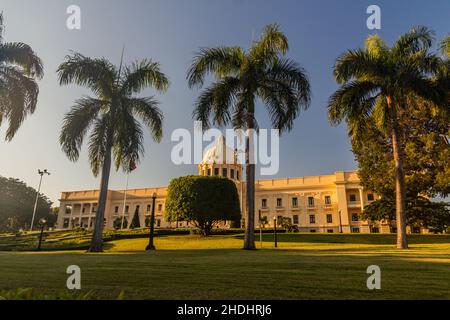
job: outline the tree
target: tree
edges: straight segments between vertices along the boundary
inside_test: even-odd
[[[236,186],[233,181],[222,177],[187,176],[174,179],[170,182],[167,193],[165,216],[166,221],[188,221],[192,223],[201,230],[204,236],[210,235],[212,227],[220,221],[232,221],[240,218],[240,210],[239,199]]]
[[[202,88],[206,75],[211,74],[216,77],[216,81],[203,91],[196,102],[193,114],[195,119],[201,121],[205,129],[209,127],[211,121],[215,124],[221,126],[231,123],[235,129],[247,129],[246,144],[246,166],[247,202],[244,249],[255,249],[254,234],[255,210],[254,206],[255,192],[255,164],[251,163],[249,151],[250,143],[250,130],[257,129],[258,125],[255,116],[257,99],[261,100],[268,110],[273,126],[281,132],[290,130],[301,109],[305,109],[309,106],[310,98],[310,85],[304,70],[295,62],[284,57],[289,47],[287,38],[279,29],[277,25],[268,25],[259,40],[254,42],[248,52],[239,47],[229,47],[207,48],[202,49],[195,58],[188,72],[188,83],[191,88],[197,86]]]
[[[433,232],[442,232],[450,229],[450,216],[449,203],[443,202],[437,202],[431,201],[427,198],[422,196],[410,197],[407,196],[406,201],[406,207],[408,211],[407,223],[412,229],[416,226],[430,229]],[[391,195],[379,199],[366,206],[362,215],[363,219],[375,221],[390,220],[395,219],[395,198]]]
[[[129,228],[132,229],[140,228],[139,212],[137,207],[134,214]]]
[[[34,188],[28,186],[23,182],[17,179],[1,177],[0,175],[0,232],[15,232],[22,228],[23,229],[28,229],[31,222],[31,218],[34,204],[37,192]],[[49,226],[51,226],[56,222],[56,217],[52,212],[51,208],[52,202],[44,195],[40,193],[38,200],[38,204],[36,212],[36,221],[42,218],[46,219]]]
[[[3,119],[8,121],[8,127],[5,138],[7,141],[11,141],[25,119],[29,114],[33,114],[36,108],[39,90],[36,80],[43,78],[43,66],[41,61],[29,45],[19,42],[3,42],[3,35],[4,28],[3,21],[3,16],[0,12],[0,127]]]
[[[77,161],[85,137],[90,130],[89,141],[89,158],[92,171],[95,177],[101,172],[100,191],[92,241],[89,251],[94,252],[102,252],[102,235],[105,207],[112,159],[117,170],[120,168],[127,173],[134,163],[138,163],[144,152],[143,141],[144,137],[141,123],[137,120],[139,119],[150,129],[153,140],[157,142],[161,141],[163,115],[158,106],[158,102],[152,97],[134,97],[147,87],[152,87],[161,92],[167,90],[169,83],[167,78],[160,70],[160,65],[147,59],[137,61],[130,66],[117,68],[104,58],[90,58],[77,53],[66,57],[66,61],[60,65],[57,71],[61,85],[72,83],[90,88],[97,97],[84,97],[76,101],[70,112],[65,115],[60,137],[60,142],[62,149],[71,161]]]
[[[353,139],[358,139],[360,132],[364,130],[370,120],[375,121],[376,126],[385,134],[390,136],[392,143],[392,152],[395,165],[395,184],[397,236],[397,249],[407,249],[406,229],[405,184],[403,165],[403,147],[401,139],[401,129],[398,119],[400,115],[408,113],[413,107],[407,104],[407,97],[416,96],[426,101],[430,101],[439,106],[443,106],[445,96],[442,92],[442,87],[437,86],[433,78],[438,72],[442,65],[442,59],[429,52],[433,42],[432,32],[424,27],[416,27],[400,37],[390,49],[379,35],[368,36],[365,49],[349,50],[338,58],[334,67],[334,76],[340,87],[330,98],[328,108],[329,119],[335,126],[345,119],[349,127],[349,133]]]

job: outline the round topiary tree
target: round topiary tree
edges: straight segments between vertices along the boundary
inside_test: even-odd
[[[217,177],[191,176],[175,178],[169,184],[166,203],[165,217],[166,221],[188,221],[192,223],[201,230],[203,235],[207,236],[211,234],[211,230],[216,223],[224,221],[234,221],[240,219],[241,214],[237,189],[235,183],[227,178]]]

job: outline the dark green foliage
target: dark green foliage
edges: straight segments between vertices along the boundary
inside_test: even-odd
[[[197,227],[201,229],[204,235],[209,235],[213,226],[220,221],[227,221],[240,219],[240,211],[239,200],[236,185],[231,180],[220,177],[187,176],[174,179],[169,184],[166,204],[165,217],[167,221],[186,221],[193,222]]]
[[[30,226],[32,217],[33,209],[37,191],[35,189],[28,186],[23,182],[17,179],[0,177],[0,232],[15,232],[22,228],[26,229]],[[56,215],[52,213],[51,207],[52,203],[48,198],[41,194],[39,198],[36,214],[35,221],[39,221],[40,218],[45,218],[48,222],[48,226],[53,226],[56,219]]]
[[[449,126],[449,120],[445,113],[438,112],[432,105],[416,98],[417,99],[409,99],[409,104],[416,106],[410,112],[399,117],[399,122],[402,129],[402,140],[404,145],[403,162],[406,186],[407,224],[412,225],[418,225],[430,228],[435,231],[445,230],[449,224],[448,210],[445,203],[431,202],[423,196],[433,197],[437,196],[444,197],[450,195],[450,149],[441,136],[448,134]],[[361,135],[359,140],[353,139],[352,143],[353,149],[359,168],[358,172],[362,185],[380,195],[382,199],[365,208],[363,218],[372,220],[395,219],[395,190],[394,165],[391,139],[385,135],[373,125],[369,123],[366,129]]]
[[[9,141],[13,138],[19,128],[28,115],[33,114],[36,108],[38,98],[39,90],[36,80],[42,78],[43,74],[43,66],[41,61],[29,45],[19,42],[5,42],[3,36],[4,27],[3,22],[3,16],[0,11],[0,125],[2,124],[2,120],[9,123],[6,132],[6,140]]]
[[[114,220],[113,225],[114,229],[117,230],[121,229],[122,225],[122,217],[118,217]],[[126,217],[124,217],[123,220],[123,228],[127,228],[128,224],[128,221]]]
[[[139,214],[137,207],[134,214],[129,228],[132,229],[140,228],[140,225]]]
[[[441,232],[449,230],[450,226],[450,205],[445,202],[433,202],[426,198],[419,196],[415,197],[407,197],[406,204],[408,214],[407,217],[407,224],[411,226],[420,226],[428,228],[433,232]],[[365,207],[362,218],[377,221],[388,219],[392,220],[395,219],[395,199],[391,196],[386,196]]]

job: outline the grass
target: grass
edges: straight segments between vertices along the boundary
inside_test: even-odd
[[[279,234],[279,249],[273,249],[272,235],[264,234],[262,251],[241,251],[242,235],[214,236],[206,239],[196,236],[161,236],[156,239],[157,252],[142,252],[148,241],[144,238],[107,241],[104,254],[87,254],[82,251],[48,252],[0,252],[0,289],[37,288],[44,294],[53,294],[65,290],[67,266],[74,264],[80,266],[82,274],[82,292],[93,291],[97,299],[116,299],[123,291],[126,299],[450,299],[450,236],[409,236],[410,249],[406,251],[395,250],[393,235],[289,234]],[[366,267],[374,264],[380,266],[382,274],[381,290],[369,291],[366,286]]]

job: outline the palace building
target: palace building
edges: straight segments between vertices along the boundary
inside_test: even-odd
[[[291,222],[300,232],[351,233],[386,233],[395,232],[395,226],[388,221],[376,222],[361,221],[359,215],[365,206],[378,198],[374,193],[361,187],[356,172],[338,171],[329,175],[298,177],[262,180],[256,180],[255,185],[255,226],[259,227],[259,215],[267,222],[264,227],[272,227],[276,218],[283,217],[289,218]],[[163,228],[177,227],[182,228],[188,228],[192,226],[187,222],[182,221],[169,223],[164,220],[165,201],[167,193],[167,187],[108,191],[105,213],[105,229],[113,229],[124,215],[129,224],[137,211],[141,226],[148,226],[152,207],[152,195],[156,193],[155,212],[155,226]],[[205,176],[222,176],[233,180],[236,184],[240,199],[243,217],[245,217],[245,199],[246,187],[242,174],[242,165],[238,164],[236,152],[225,144],[224,137],[218,139],[215,145],[205,153],[202,163],[198,167],[198,174]],[[60,202],[60,209],[56,226],[61,229],[68,229],[80,227],[91,229],[94,223],[99,193],[98,189],[84,191],[62,192]]]

